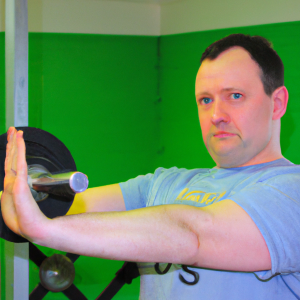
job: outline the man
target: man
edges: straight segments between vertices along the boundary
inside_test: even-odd
[[[298,280],[300,265],[299,237],[300,231],[300,196],[298,190],[299,168],[283,158],[280,148],[280,118],[285,114],[289,94],[283,84],[283,66],[281,60],[264,38],[240,35],[231,35],[211,45],[203,54],[196,80],[196,98],[204,143],[216,164],[216,168],[191,170],[172,168],[167,170],[160,167],[153,173],[115,185],[91,189],[77,196],[74,205],[81,205],[83,214],[66,216],[49,220],[41,213],[31,195],[27,183],[27,170],[24,156],[25,148],[21,132],[16,133],[14,128],[9,129],[4,190],[1,201],[4,221],[13,231],[38,244],[83,255],[138,262],[141,275],[141,299],[300,299],[300,284]],[[154,266],[155,262],[173,264],[166,275],[157,275]],[[181,270],[181,265],[187,265],[189,269]],[[200,276],[199,281],[195,280],[196,271]]]

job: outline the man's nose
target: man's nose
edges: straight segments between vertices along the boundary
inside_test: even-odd
[[[211,119],[212,123],[216,126],[220,124],[221,123],[229,123],[230,121],[230,117],[225,106],[227,105],[220,99],[215,99],[215,100],[212,107],[212,115]]]

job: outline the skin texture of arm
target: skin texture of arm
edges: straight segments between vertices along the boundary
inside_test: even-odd
[[[245,211],[231,200],[225,200],[204,208],[199,208],[183,205],[167,205],[151,207],[129,211],[94,213],[86,213],[56,218],[52,220],[46,218],[41,212],[31,195],[27,182],[27,168],[25,158],[25,145],[21,133],[11,129],[8,134],[9,138],[5,168],[6,174],[1,204],[4,221],[10,229],[33,242],[41,245],[84,255],[120,260],[147,262],[167,262],[219,269],[242,271],[254,271],[270,269],[271,265],[270,256],[263,237],[252,220]]]

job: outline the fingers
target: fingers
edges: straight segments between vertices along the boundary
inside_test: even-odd
[[[11,127],[8,131],[8,141],[6,154],[5,167],[5,171],[6,175],[13,173],[14,175],[18,174],[21,176],[26,176],[27,179],[27,165],[26,161],[25,156],[26,149],[22,131],[17,132],[15,128]]]
[[[8,141],[6,151],[5,170],[6,175],[10,174],[12,169],[14,170],[16,170],[16,161],[14,158],[16,154],[16,150],[15,141],[16,141],[15,137],[16,131],[14,127],[10,127],[7,134]]]
[[[15,130],[14,129],[12,141],[12,146],[11,150],[12,152],[12,156],[11,169],[16,175],[17,167],[17,154],[18,152],[16,143],[17,135],[17,131]]]

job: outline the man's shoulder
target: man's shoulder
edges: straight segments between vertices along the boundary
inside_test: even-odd
[[[261,173],[261,181],[265,181],[271,178],[281,177],[280,178],[288,180],[288,178],[292,178],[294,177],[300,179],[300,165],[294,164],[288,160],[284,158],[283,158],[275,161],[274,161],[259,165],[253,168],[253,171]]]
[[[248,188],[253,189],[257,188],[259,190],[261,189],[270,191],[270,189],[279,191],[284,194],[293,195],[292,199],[296,197],[295,193],[298,194],[300,178],[300,165],[294,164],[284,158],[278,160],[256,166],[250,167],[250,174],[242,175],[240,185],[244,188]]]

